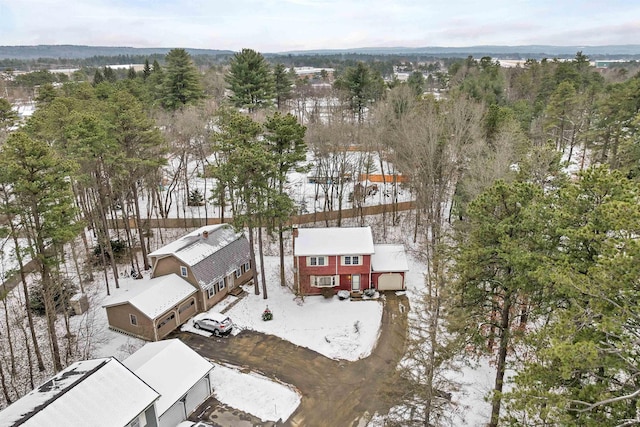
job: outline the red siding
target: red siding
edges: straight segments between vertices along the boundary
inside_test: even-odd
[[[360,273],[361,279],[360,289],[364,289],[369,288],[371,281],[371,255],[362,255],[362,264],[354,266],[345,266],[341,265],[341,256],[328,256],[328,266],[307,266],[307,256],[296,257],[293,265],[299,269],[298,275],[299,279],[300,291],[305,295],[318,295],[322,293],[323,288],[319,288],[310,286],[310,276],[323,276],[340,275],[340,285],[332,288],[336,292],[343,289],[351,291],[351,275]]]

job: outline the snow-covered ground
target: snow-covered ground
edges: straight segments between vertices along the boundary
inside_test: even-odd
[[[215,385],[214,394],[217,400],[229,406],[251,414],[259,418],[264,422],[269,421],[287,420],[300,404],[301,398],[299,394],[292,386],[277,382],[253,372],[247,374],[240,372],[238,368],[214,363],[214,367],[212,375],[212,380]]]
[[[265,260],[268,300],[263,299],[263,295],[254,295],[253,286],[244,286],[249,293],[225,313],[233,320],[235,327],[231,335],[236,335],[247,329],[277,336],[294,344],[311,349],[329,358],[353,361],[364,358],[371,354],[379,336],[382,313],[382,302],[377,300],[361,301],[339,300],[337,296],[330,299],[319,296],[309,296],[302,299],[296,298],[290,289],[279,285],[279,257],[267,256]],[[182,330],[210,337],[210,332],[194,329],[193,318],[182,326]],[[267,305],[273,314],[273,321],[263,321],[261,315]],[[220,312],[224,310],[224,303],[228,300],[236,301],[231,295],[209,311]],[[285,263],[292,264],[292,257],[285,257]]]
[[[162,201],[171,200],[168,218],[219,218],[221,209],[209,199],[215,186],[215,179],[203,177],[202,165],[195,161],[188,162],[186,174],[189,178],[189,193],[197,189],[205,197],[204,206],[188,206],[186,202],[186,187],[183,179],[178,180],[171,195],[168,186],[171,176],[175,175],[179,168],[179,159],[173,157],[164,168],[165,185],[159,187]],[[307,213],[320,212],[324,210],[326,195],[321,184],[311,182],[309,177],[313,172],[306,173],[292,172],[287,175],[287,183],[284,188],[297,205],[300,213]],[[391,204],[395,186],[397,202],[413,200],[413,195],[399,184],[388,183],[384,185],[380,183],[376,183],[378,190],[365,198],[363,206],[368,206],[382,204]],[[349,201],[349,194],[353,192],[354,185],[360,182],[365,186],[373,183],[353,179],[345,183],[343,202],[343,209],[349,209],[353,207],[353,203]],[[355,151],[349,151],[346,155],[350,170],[357,170],[356,165],[362,162],[366,153]],[[151,208],[147,193],[141,192],[140,208],[142,217],[147,217]],[[380,161],[377,153],[371,153],[372,168],[368,171],[370,175],[380,174]],[[382,166],[389,181],[390,171],[394,170],[394,166],[383,159]],[[312,153],[308,153],[306,163],[308,167],[314,169],[314,158]],[[337,210],[337,187],[334,187],[333,205]],[[230,217],[229,206],[225,211],[225,216]],[[208,164],[214,161],[212,156],[207,159]],[[157,212],[152,211],[150,217],[155,217]],[[327,191],[331,198],[331,190]]]
[[[288,288],[279,286],[279,258],[274,256],[266,256],[265,263],[269,299],[264,300],[262,295],[254,295],[252,286],[245,288],[250,294],[239,300],[230,296],[214,307],[215,311],[226,311],[236,325],[237,333],[244,329],[250,329],[278,336],[297,345],[306,347],[333,359],[354,360],[367,357],[375,346],[379,332],[382,309],[381,301],[352,302],[347,300],[342,301],[337,298],[325,299],[319,296],[300,299],[295,297]],[[144,345],[144,341],[109,330],[105,312],[102,306],[106,298],[106,287],[103,273],[96,270],[94,274],[94,282],[84,285],[91,303],[89,311],[82,315],[70,317],[70,328],[76,334],[81,351],[86,359],[110,356],[123,360]],[[459,391],[453,393],[453,399],[462,410],[456,411],[465,415],[455,425],[475,426],[486,422],[491,408],[485,400],[486,392],[490,390],[493,382],[494,368],[487,361],[482,361],[476,366],[461,366],[459,370],[451,370],[451,377],[461,384]],[[280,394],[265,389],[259,392],[262,383],[271,386],[268,382],[254,383],[235,381],[233,385],[235,392],[232,398],[221,392],[218,399],[227,405],[250,413],[263,419],[286,419],[295,408],[291,409],[292,399],[289,393]],[[396,243],[405,242],[408,248],[409,271],[406,278],[412,310],[420,310],[420,292],[424,287],[423,272],[426,266],[411,250],[412,243],[408,241],[412,224],[411,216],[401,218],[399,226],[389,229],[386,241]],[[232,399],[252,394],[271,395],[279,401],[270,406],[279,410],[274,414],[266,416],[259,405],[247,407]],[[186,233],[183,229],[162,230],[165,243]],[[274,319],[267,322],[261,321],[261,315],[267,304],[274,315]],[[12,291],[18,304],[23,304],[24,299],[20,286]],[[39,331],[46,332],[44,319],[37,319]],[[126,289],[126,282],[133,279],[121,276],[122,290]],[[110,281],[112,295],[120,292],[115,287],[111,276]],[[382,236],[379,226],[373,225],[374,235]],[[64,336],[64,322],[59,320],[60,336]],[[289,255],[285,260],[285,265],[293,265]],[[73,275],[72,262],[69,262],[68,272]],[[288,267],[287,274],[293,274]]]

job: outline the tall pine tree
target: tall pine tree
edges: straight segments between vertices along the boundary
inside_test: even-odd
[[[225,77],[228,87],[231,91],[230,100],[235,107],[241,108],[245,108],[251,111],[260,108],[271,106],[275,93],[273,76],[269,66],[262,54],[251,49],[245,49],[233,55],[230,65],[230,71]]]
[[[194,104],[204,97],[204,93],[201,86],[199,74],[192,61],[189,54],[183,49],[173,49],[166,55],[166,67],[162,87],[162,105],[168,110],[176,110],[188,104]]]

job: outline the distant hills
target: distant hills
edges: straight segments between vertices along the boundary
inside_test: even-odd
[[[150,55],[159,54],[164,55],[169,52],[172,48],[145,48],[123,47],[95,46],[69,45],[35,45],[33,46],[0,46],[0,59],[28,59],[48,58],[83,59],[98,56],[105,56],[110,57],[122,55],[132,56],[137,55]],[[228,50],[196,49],[185,48],[192,55],[230,55],[235,52]]]
[[[376,54],[387,54],[391,55],[404,54],[419,54],[441,56],[466,56],[470,55],[477,56],[514,56],[514,59],[519,59],[564,56],[573,56],[579,51],[588,56],[635,56],[640,55],[640,45],[633,45],[580,46],[527,45],[510,46],[492,45],[486,45],[462,47],[420,47],[416,48],[404,47],[371,47],[348,49],[329,49],[285,52],[282,54],[318,54],[325,55],[345,53]]]
[[[417,48],[403,47],[369,47],[346,49],[301,50],[282,52],[264,53],[269,56],[284,55],[330,55],[354,53],[359,54],[382,55],[429,55],[442,57],[487,56],[516,59],[575,56],[576,52],[581,51],[586,55],[594,57],[631,57],[640,56],[640,45],[578,46],[527,45],[515,46],[501,46],[495,45],[460,47],[421,47]],[[0,46],[0,59],[20,59],[25,60],[43,58],[83,59],[96,56],[143,55],[165,54],[172,48],[147,48],[67,45],[36,45],[34,46]],[[228,50],[200,49],[185,48],[192,55],[230,55],[235,52]]]

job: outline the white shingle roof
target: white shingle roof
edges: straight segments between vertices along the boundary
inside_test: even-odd
[[[20,425],[27,427],[52,426],[79,427],[91,426],[97,427],[127,426],[135,417],[151,405],[158,398],[159,394],[114,358],[104,358],[74,363],[2,411],[0,411],[0,426],[5,427]]]
[[[122,304],[128,302],[152,320],[170,308],[178,304],[189,296],[197,292],[196,288],[175,273],[151,279],[133,280],[122,287],[113,291],[115,294],[105,301],[102,307],[109,307]]]
[[[409,270],[408,264],[404,247],[403,245],[383,244],[375,245],[375,252],[371,258],[371,263],[372,271],[377,272],[404,272]]]
[[[294,256],[337,255],[365,255],[374,253],[374,247],[372,233],[370,227],[334,227],[332,228],[302,228],[298,229],[298,236],[295,240],[295,245]]]
[[[212,369],[213,365],[178,339],[172,339],[147,344],[139,350],[124,360],[123,364],[130,369],[139,377],[162,395],[155,406],[159,417],[165,412],[192,387]]]
[[[204,226],[149,254],[150,257],[159,257],[173,255],[180,259],[188,266],[193,266],[230,244],[232,242],[242,237],[242,234],[235,231],[231,225],[224,224],[209,226]],[[203,236],[204,232],[208,233],[208,238]]]

